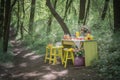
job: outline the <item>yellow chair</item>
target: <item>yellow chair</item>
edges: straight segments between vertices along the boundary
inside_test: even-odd
[[[74,54],[72,49],[71,48],[69,49],[64,49],[64,56],[63,54],[64,58],[63,60],[64,66],[64,68],[66,68],[68,60],[70,60],[71,59],[74,65]]]
[[[50,53],[52,53],[52,52],[51,48],[52,50],[52,45],[47,45],[46,48],[45,61],[44,59],[45,64],[48,59],[49,61],[50,64]]]
[[[46,64],[46,60],[49,60],[49,64],[50,63],[56,64],[57,62],[57,57],[60,57],[61,59],[62,64],[63,63],[62,52],[62,50],[63,46],[52,46],[48,47],[47,45],[46,49],[45,62]]]
[[[54,62],[52,63],[55,64],[56,64],[57,60],[56,56],[57,48],[56,47],[52,47],[51,50],[49,62],[50,63]]]
[[[54,65],[55,64],[57,63],[57,57],[60,57],[62,63],[63,63],[62,52],[63,46],[54,46],[54,48],[53,46],[51,50],[53,51],[50,53],[50,64],[52,61]]]
[[[60,57],[62,65],[63,63],[63,46],[59,46],[57,49],[58,51],[57,56]]]

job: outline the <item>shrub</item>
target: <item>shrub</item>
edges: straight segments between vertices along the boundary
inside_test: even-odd
[[[96,64],[96,66],[98,70],[101,74],[102,75],[108,80],[119,80],[120,78],[120,53],[119,55],[120,51],[120,44],[119,43],[120,39],[117,34],[113,34],[115,35],[110,38],[107,39],[111,39],[111,38],[114,40],[110,41],[112,42],[107,45],[109,46],[104,46],[105,49],[101,49],[105,51],[99,51],[100,55],[100,59],[99,60]],[[98,48],[103,47],[102,45]],[[104,42],[103,43],[104,45]]]

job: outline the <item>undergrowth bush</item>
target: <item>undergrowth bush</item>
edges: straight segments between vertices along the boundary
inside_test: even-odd
[[[9,62],[13,61],[13,54],[11,52],[5,53],[0,52],[0,62]]]
[[[103,38],[102,42],[101,39],[99,43],[98,41],[99,45],[99,58],[100,56],[98,63],[97,61],[96,66],[98,70],[101,74],[101,75],[105,77],[105,80],[119,80],[120,78],[120,43],[119,45],[120,41],[119,33],[111,35],[111,38],[110,36],[106,36],[106,38]]]
[[[7,53],[3,53],[3,49],[2,51],[3,47],[2,49],[3,45],[2,46],[3,42],[4,41],[0,40],[0,62],[9,62],[13,61],[13,54],[11,50],[9,49]],[[10,43],[8,47],[11,47]]]
[[[32,37],[28,35],[27,36],[26,35],[23,41],[24,45],[25,44],[28,49],[32,49],[33,50],[37,53],[41,54],[45,53],[45,47],[46,43],[43,37],[42,39],[35,36],[32,36]]]
[[[25,36],[23,41],[25,45],[26,45],[28,49],[32,49],[33,50],[37,53],[40,54],[44,54],[46,50],[45,49],[47,48],[45,48],[47,44],[51,43],[54,44],[57,42],[60,42],[61,41],[61,37],[60,32],[52,32],[48,35],[47,36],[45,32],[44,32],[40,34],[34,34],[31,36],[32,35],[27,35]]]

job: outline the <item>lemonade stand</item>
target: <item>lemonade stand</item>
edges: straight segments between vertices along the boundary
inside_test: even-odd
[[[84,51],[85,62],[85,66],[91,66],[93,62],[93,61],[98,59],[97,45],[97,41],[95,40],[94,39],[90,32],[89,31],[86,33],[85,33],[81,31],[81,33],[77,31],[75,34],[75,38],[71,38],[70,35],[68,38],[68,34],[66,39],[65,37],[62,41],[62,45],[65,47],[78,46],[76,47],[81,48],[81,43],[82,43]]]

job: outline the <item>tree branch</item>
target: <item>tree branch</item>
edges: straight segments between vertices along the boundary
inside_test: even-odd
[[[70,33],[68,29],[66,24],[65,24],[63,20],[60,16],[55,10],[50,1],[51,0],[46,0],[46,4],[50,10],[52,14],[61,26],[65,34],[69,34],[70,36]]]
[[[11,10],[16,3],[17,1],[18,0],[14,0],[12,5],[11,6]]]

